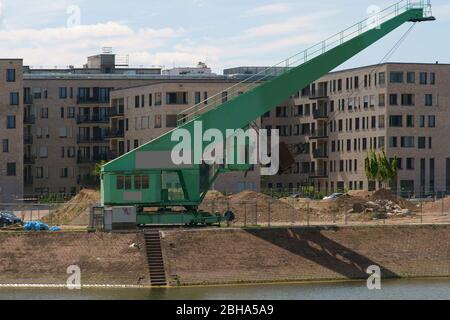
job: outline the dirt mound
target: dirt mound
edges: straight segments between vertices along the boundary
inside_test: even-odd
[[[218,191],[214,190],[209,190],[204,199],[204,201],[208,201],[206,202],[213,201],[226,201],[227,199],[227,197],[225,195]]]
[[[375,192],[374,192],[371,198],[372,201],[380,200],[384,200],[391,201],[403,208],[406,209],[413,210],[417,210],[417,206],[412,203],[397,195],[393,192],[389,190],[385,189],[381,189]]]
[[[442,210],[445,214],[450,212],[450,197],[447,197],[443,199],[439,199],[433,202],[427,202],[423,204],[423,211],[429,213],[442,213]]]
[[[83,189],[73,198],[55,210],[49,215],[43,219],[44,222],[56,224],[75,225],[88,225],[89,221],[89,216],[90,210],[92,205],[98,204],[100,201],[100,196],[99,192],[95,190]]]

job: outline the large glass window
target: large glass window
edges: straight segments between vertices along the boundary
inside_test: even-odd
[[[16,80],[16,70],[14,69],[7,69],[6,76],[6,81],[9,82],[15,82]]]
[[[393,83],[403,83],[404,81],[404,73],[402,72],[391,72],[390,75],[390,82]]]

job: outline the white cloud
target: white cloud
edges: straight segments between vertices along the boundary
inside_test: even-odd
[[[256,7],[247,11],[243,16],[249,17],[276,14],[284,13],[289,11],[289,6],[286,4],[280,3],[276,3],[278,4],[272,4]]]
[[[264,37],[283,34],[295,32],[302,32],[305,28],[312,27],[318,24],[321,20],[326,18],[336,13],[335,11],[324,11],[326,12],[315,13],[306,15],[302,15],[291,17],[281,22],[267,24],[247,29],[244,33],[244,36],[251,38],[252,37]]]
[[[82,25],[71,28],[66,27],[38,29],[6,29],[0,30],[0,50],[8,52],[8,56],[23,57],[25,64],[40,65],[50,60],[52,65],[64,66],[68,64],[82,63],[85,55],[99,52],[101,47],[113,47],[116,52],[124,54],[146,50],[153,50],[165,46],[169,40],[183,35],[184,29],[164,28],[160,29],[144,28],[134,30],[128,26],[117,22],[109,22],[90,25]]]

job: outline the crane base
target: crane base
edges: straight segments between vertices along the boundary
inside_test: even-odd
[[[222,216],[218,215],[212,215],[209,213],[200,211],[186,212],[170,212],[143,213],[137,214],[137,224],[142,227],[147,226],[207,226],[220,225],[224,220]]]

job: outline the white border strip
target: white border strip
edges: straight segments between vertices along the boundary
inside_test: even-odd
[[[56,289],[58,288],[65,289],[69,289],[66,284],[0,284],[0,289],[3,288],[52,288]],[[116,285],[94,284],[88,284],[86,285],[81,285],[81,289],[100,288],[105,288],[112,289],[110,288],[133,289],[140,289],[157,288],[159,287],[154,287],[143,285]]]

